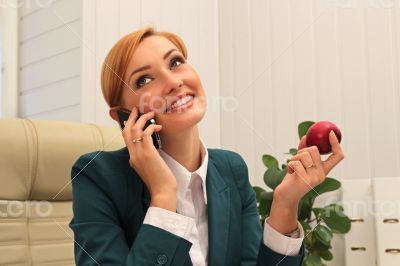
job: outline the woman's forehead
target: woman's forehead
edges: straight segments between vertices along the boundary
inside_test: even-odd
[[[163,61],[165,54],[174,49],[179,50],[174,44],[165,37],[161,36],[154,35],[145,38],[138,46],[130,59],[126,73],[124,77],[130,79],[133,72],[138,69],[152,64],[153,63],[157,63]]]
[[[174,48],[178,50],[178,48],[169,40],[166,37],[154,35],[152,36],[146,37],[138,46],[133,54],[132,59],[138,60],[138,61],[142,60],[146,60],[149,56],[156,56],[161,58],[162,60],[162,57],[165,53]]]

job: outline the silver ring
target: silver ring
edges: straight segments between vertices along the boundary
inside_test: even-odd
[[[143,141],[143,140],[142,136],[141,138],[134,139],[131,141],[135,144]]]
[[[309,165],[311,166],[306,167],[307,169],[313,167],[315,165],[313,164]]]

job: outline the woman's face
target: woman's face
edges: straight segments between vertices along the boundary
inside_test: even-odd
[[[139,112],[144,113],[154,110],[157,124],[161,124],[163,127],[160,133],[165,134],[179,132],[183,130],[194,126],[201,120],[205,113],[206,106],[205,95],[199,76],[191,65],[187,63],[181,52],[173,43],[163,36],[151,36],[144,39],[139,45],[130,60],[124,79],[126,84],[122,93],[122,106],[130,111],[134,107],[139,108]]]

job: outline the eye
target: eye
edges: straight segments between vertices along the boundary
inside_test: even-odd
[[[136,82],[135,81],[136,88],[139,88],[146,85],[149,81],[150,83],[151,78],[145,76],[141,76],[143,77],[138,78]]]
[[[171,67],[176,67],[180,65],[185,63],[185,58],[184,60],[181,56],[177,56],[172,59],[171,60]]]

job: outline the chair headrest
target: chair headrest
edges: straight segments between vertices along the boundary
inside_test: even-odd
[[[83,154],[99,150],[114,150],[126,147],[119,127],[98,126],[93,124],[87,124],[48,120],[36,120],[13,118],[0,120],[0,199],[15,200],[41,200],[58,201],[71,200],[71,169],[74,162]]]

